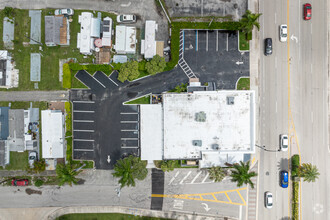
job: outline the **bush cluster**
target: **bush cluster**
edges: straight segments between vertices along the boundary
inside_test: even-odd
[[[294,178],[298,176],[298,171],[300,164],[300,159],[299,155],[293,155],[291,158],[291,174],[292,178]]]
[[[294,220],[298,220],[299,218],[299,182],[293,182],[293,190],[292,207],[292,219]]]

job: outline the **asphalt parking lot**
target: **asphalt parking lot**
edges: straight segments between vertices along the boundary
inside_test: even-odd
[[[216,82],[217,88],[220,89],[235,89],[236,81],[243,76],[249,76],[249,52],[240,52],[238,49],[238,34],[236,31],[218,30],[183,30],[181,32],[180,59],[179,64],[186,73],[188,77],[191,77],[191,71],[202,82]]]

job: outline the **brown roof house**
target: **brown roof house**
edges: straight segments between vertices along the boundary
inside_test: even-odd
[[[70,41],[69,26],[69,22],[66,17],[62,16],[64,15],[61,15],[57,16],[45,16],[45,44],[48,46],[65,45],[69,45]]]

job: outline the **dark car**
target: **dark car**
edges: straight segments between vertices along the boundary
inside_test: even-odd
[[[286,188],[288,187],[288,183],[289,179],[288,176],[288,172],[284,170],[282,171],[281,172],[281,176],[280,180],[281,182],[281,186],[282,188]]]
[[[303,5],[303,10],[304,20],[310,20],[312,15],[312,9],[311,4],[307,3]]]
[[[272,54],[272,39],[270,38],[266,38],[265,41],[265,55],[267,56]]]
[[[13,179],[12,182],[12,186],[24,186],[28,185],[28,181],[29,183],[28,179]]]

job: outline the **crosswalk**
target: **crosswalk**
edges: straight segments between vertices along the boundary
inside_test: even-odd
[[[254,184],[254,188],[248,187],[248,220],[254,220],[256,219],[257,205],[258,205],[257,202],[257,178],[259,177],[252,177],[251,179]],[[258,162],[256,162],[256,163],[252,169],[250,170],[257,173],[258,169]]]
[[[178,63],[181,68],[187,76],[189,78],[197,78],[196,76],[185,60],[184,57],[184,30],[181,30],[180,33],[180,44],[179,57],[179,61]]]

